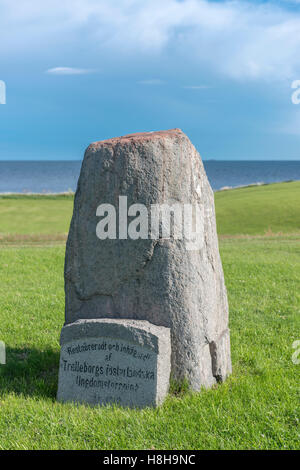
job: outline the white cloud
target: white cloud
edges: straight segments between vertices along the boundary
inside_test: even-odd
[[[93,47],[98,53],[94,61],[100,60],[105,54],[116,59],[127,55],[132,60],[146,61],[149,56],[169,53],[184,68],[190,63],[205,67],[221,75],[236,79],[283,79],[300,76],[300,13],[271,2],[258,4],[249,0],[216,2],[204,0],[142,0],[63,0],[43,0],[24,0],[20,2],[16,0],[0,0],[0,29],[1,33],[0,54],[28,54],[29,49],[35,53],[39,48],[41,54],[47,49],[52,47],[52,55],[58,47],[63,49],[66,45],[76,41],[80,43],[81,51],[88,51]]]
[[[191,85],[189,86],[183,86],[184,89],[197,90],[212,88],[210,86],[206,85]]]
[[[51,68],[46,71],[46,73],[56,75],[80,75],[90,73],[91,71],[87,69],[83,69],[70,67],[54,67],[56,68]]]
[[[137,82],[138,84],[145,85],[159,85],[164,84],[164,81],[163,81],[159,79],[150,79],[146,80],[142,80]]]

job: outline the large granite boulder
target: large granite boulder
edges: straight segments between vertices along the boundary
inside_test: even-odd
[[[230,347],[227,296],[218,247],[213,193],[209,183],[199,154],[186,135],[179,128],[166,131],[134,134],[91,144],[86,151],[75,197],[74,210],[67,244],[65,267],[66,324],[82,319],[107,318],[145,320],[155,325],[169,327],[171,331],[171,353],[172,377],[176,380],[187,379],[193,389],[199,390],[201,386],[209,387],[218,381],[223,381],[231,371]],[[196,238],[191,238],[184,232],[182,237],[153,236],[150,223],[146,230],[147,238],[133,239],[127,236],[127,226],[134,218],[126,214],[124,221],[125,199],[126,195],[128,208],[134,204],[143,204],[150,211],[159,204],[178,205],[182,208],[188,205],[198,208],[198,229]],[[117,238],[100,239],[96,230],[104,212],[98,208],[103,204],[110,204],[116,208]],[[130,215],[136,212],[131,210]]]

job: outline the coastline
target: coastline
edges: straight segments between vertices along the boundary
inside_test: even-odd
[[[18,197],[22,196],[27,197],[68,197],[72,197],[75,195],[75,191],[69,190],[68,191],[56,192],[32,192],[28,191],[20,192],[0,192],[0,197]],[[265,186],[286,183],[290,183],[295,182],[300,180],[296,179],[290,179],[288,180],[279,181],[271,182],[256,182],[244,185],[230,186],[225,186],[219,189],[213,190],[214,193],[238,189],[254,187],[261,186]]]

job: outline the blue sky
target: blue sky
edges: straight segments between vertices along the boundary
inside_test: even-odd
[[[5,81],[7,90],[6,105],[0,105],[0,159],[79,159],[90,142],[134,132],[158,130],[179,127],[189,136],[198,149],[203,159],[288,159],[300,160],[300,106],[292,103],[292,81],[300,79],[300,1],[278,1],[123,0],[0,0],[0,80]]]

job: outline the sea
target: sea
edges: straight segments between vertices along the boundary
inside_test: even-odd
[[[75,191],[81,167],[81,161],[0,161],[0,193],[57,193]],[[260,184],[296,180],[300,180],[300,161],[225,161],[207,160],[203,162],[210,183],[214,191],[220,190],[226,188],[231,188],[256,184]]]

